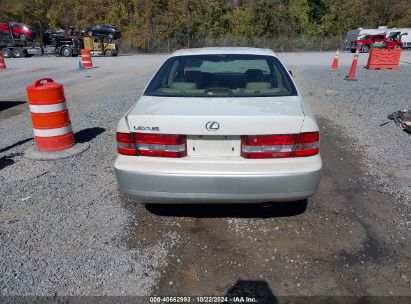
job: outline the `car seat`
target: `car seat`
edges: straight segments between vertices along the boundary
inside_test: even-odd
[[[204,74],[200,71],[186,71],[184,75],[184,80],[185,82],[194,83],[196,84],[198,88],[204,88],[205,80]]]
[[[263,71],[259,69],[247,69],[245,73],[247,83],[252,82],[262,82],[266,81],[264,79]]]

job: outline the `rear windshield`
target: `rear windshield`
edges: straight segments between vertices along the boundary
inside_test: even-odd
[[[270,56],[248,55],[194,55],[192,56],[178,56],[168,59],[163,65],[154,77],[148,86],[144,94],[150,96],[191,97],[249,97],[272,96],[290,96],[297,95],[296,90],[289,76],[283,66],[277,58]]]

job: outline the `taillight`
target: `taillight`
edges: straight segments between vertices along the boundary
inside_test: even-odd
[[[304,133],[300,133],[297,144],[295,148],[294,155],[296,157],[301,157],[310,156],[318,154],[320,149],[319,136],[319,132],[308,132]]]
[[[186,136],[182,135],[149,134],[143,133],[123,133],[117,132],[116,136],[117,144],[117,150],[119,154],[128,155],[136,155],[158,157],[172,157],[177,158],[187,156],[186,141]]]
[[[123,133],[117,132],[116,135],[117,146],[117,150],[119,154],[128,155],[137,155],[137,153],[134,142],[132,133]]]
[[[294,134],[290,135],[268,135],[246,136],[242,136],[242,143],[241,156],[245,158],[249,158],[253,159],[260,158],[281,158],[288,157],[292,156],[293,148],[296,142],[297,136]]]
[[[141,133],[135,133],[134,136],[137,149],[139,155],[145,156],[162,157],[172,157],[176,158],[183,157],[187,155],[186,142],[186,136],[182,135],[151,134]]]
[[[241,157],[252,159],[267,158],[277,158],[300,157],[311,156],[319,153],[319,132],[309,132],[305,133],[280,135],[266,135],[246,136],[242,136]]]

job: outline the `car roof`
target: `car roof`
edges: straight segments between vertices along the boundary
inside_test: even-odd
[[[13,21],[8,22],[11,24],[15,24],[28,26],[30,26],[24,23]]]
[[[258,48],[244,47],[208,47],[206,48],[187,48],[178,50],[171,54],[170,57],[180,56],[199,55],[209,55],[230,54],[256,55],[268,56],[272,56],[277,57],[273,51],[269,49]]]

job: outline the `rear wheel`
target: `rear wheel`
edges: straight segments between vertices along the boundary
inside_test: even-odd
[[[10,58],[12,57],[12,53],[10,49],[6,48],[3,48],[2,51],[3,57],[6,58]]]
[[[362,47],[361,51],[365,53],[368,53],[370,50],[370,46],[366,45],[362,46]]]
[[[72,57],[72,52],[71,48],[67,47],[64,47],[61,51],[61,55],[64,57]]]
[[[21,47],[18,48],[14,48],[12,52],[12,56],[15,58],[20,58],[24,57],[24,52],[23,48],[19,48]]]
[[[104,54],[106,56],[113,56],[113,52],[110,50],[106,50]]]
[[[61,57],[61,52],[60,48],[56,48],[54,51],[54,55],[57,57]]]

